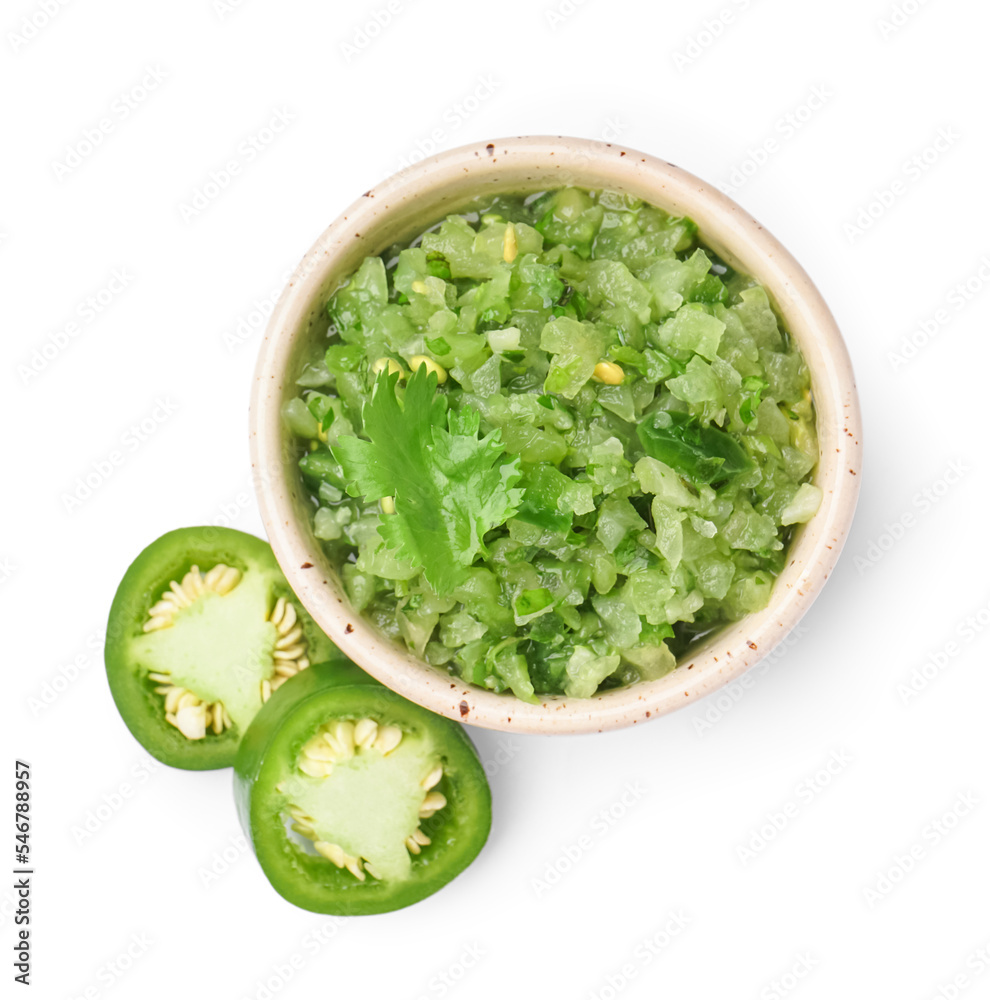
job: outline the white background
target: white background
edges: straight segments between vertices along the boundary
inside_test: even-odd
[[[957,995],[990,996],[990,970],[975,954],[990,943],[988,728],[986,527],[988,230],[985,65],[989,12],[978,0],[906,1],[895,26],[890,1],[656,3],[393,0],[392,21],[361,49],[358,32],[387,1],[70,2],[29,38],[23,17],[44,21],[41,1],[9,0],[0,17],[4,152],[0,164],[4,473],[0,549],[7,686],[2,708],[5,768],[17,754],[34,767],[34,996],[95,998],[383,996],[396,997],[896,997],[908,1000]],[[489,844],[471,870],[430,900],[395,914],[335,922],[285,904],[239,841],[228,772],[188,773],[153,766],[116,715],[103,673],[100,634],[117,581],[140,548],[171,527],[218,522],[261,533],[249,480],[245,408],[264,310],[319,232],[353,199],[422,149],[529,132],[616,138],[724,185],[796,255],[819,285],[844,331],[857,371],[867,433],[862,502],[841,564],[785,655],[732,691],[635,730],[569,739],[474,734],[491,773],[496,815]],[[240,171],[196,216],[180,211],[229,159]],[[0,883],[5,984],[14,932],[8,875]],[[244,146],[279,113],[289,124],[253,158]],[[0,871],[13,867],[12,807],[5,807]],[[898,688],[948,648],[914,695]],[[95,473],[96,489],[75,504],[76,479]],[[120,101],[154,71],[163,79],[154,90]],[[488,92],[467,117],[458,106],[478,88]],[[86,303],[121,274],[96,313]],[[104,118],[110,126],[94,149],[86,137]]]

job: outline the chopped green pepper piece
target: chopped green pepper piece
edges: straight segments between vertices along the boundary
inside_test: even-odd
[[[637,428],[637,434],[647,454],[665,463],[696,485],[727,481],[735,476],[752,468],[753,463],[733,437],[715,427],[703,426],[697,417],[675,411],[658,411],[642,421]]]

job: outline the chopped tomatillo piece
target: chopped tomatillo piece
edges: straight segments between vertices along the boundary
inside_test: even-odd
[[[148,546],[129,567],[118,588],[110,611],[105,652],[108,680],[117,708],[133,735],[154,757],[171,766],[194,770],[231,767],[242,734],[270,694],[315,659],[322,660],[341,655],[295,598],[267,542],[242,532],[220,527],[196,527],[170,531]]]
[[[462,726],[406,701],[349,663],[317,664],[285,685],[257,714],[241,743],[235,765],[235,799],[241,824],[270,883],[287,901],[313,912],[349,915],[387,912],[418,902],[447,884],[473,861],[487,840],[491,821],[491,792],[476,751]]]

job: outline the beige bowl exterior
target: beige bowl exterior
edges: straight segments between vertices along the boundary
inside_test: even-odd
[[[822,297],[798,263],[759,223],[714,187],[660,159],[616,145],[574,138],[540,136],[505,139],[454,149],[407,168],[366,193],[329,226],[303,260],[277,304],[266,331],[257,366],[250,414],[252,461],[261,514],[274,552],[297,596],[330,637],[361,667],[407,698],[449,718],[492,729],[528,733],[584,733],[629,726],[696,702],[742,674],[775,648],[809,608],[832,571],[850,527],[858,494],[861,453],[860,414],[851,364],[839,330]],[[351,609],[344,590],[312,530],[310,505],[279,417],[281,404],[296,393],[295,380],[327,326],[323,307],[330,291],[368,256],[414,234],[481,193],[538,191],[566,185],[623,191],[697,223],[701,238],[735,268],[756,278],[765,288],[810,365],[821,453],[813,480],[824,492],[820,511],[794,535],[786,567],[776,582],[769,607],[721,631],[666,677],[581,700],[554,695],[534,705],[470,686],[392,643]]]

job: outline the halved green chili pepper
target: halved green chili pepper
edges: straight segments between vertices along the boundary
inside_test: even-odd
[[[219,527],[196,527],[170,531],[148,546],[129,567],[118,588],[110,612],[105,653],[108,680],[117,708],[133,735],[154,757],[172,766],[194,770],[231,767],[242,734],[271,692],[312,661],[341,655],[295,598],[267,543],[243,532]]]
[[[463,727],[403,699],[350,664],[315,665],[286,684],[258,713],[241,742],[235,765],[235,798],[241,823],[272,886],[289,902],[315,912],[348,915],[387,912],[415,903],[440,889],[473,862],[487,839],[491,820],[490,790],[478,755]]]

